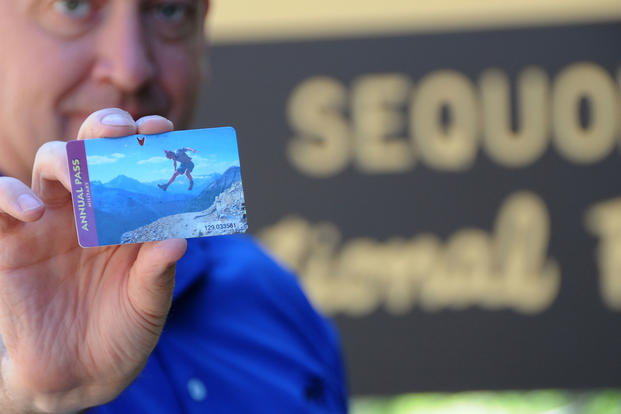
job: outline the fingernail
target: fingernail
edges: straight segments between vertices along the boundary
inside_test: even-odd
[[[150,115],[142,117],[136,121],[136,125],[140,128],[144,123],[144,122],[155,119],[160,119],[165,121],[172,127],[174,126],[172,121],[168,119],[158,115]]]
[[[109,126],[132,126],[134,121],[126,116],[114,113],[113,114],[109,114],[105,116],[101,119],[102,124]]]
[[[29,212],[33,210],[37,209],[43,206],[43,204],[41,201],[29,194],[23,194],[18,197],[17,202],[22,212]]]

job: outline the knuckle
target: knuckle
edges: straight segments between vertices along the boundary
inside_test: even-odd
[[[39,148],[35,157],[35,162],[40,161],[56,154],[58,154],[59,150],[59,144],[62,144],[58,141],[50,141],[45,143]]]
[[[35,157],[34,166],[35,173],[42,168],[46,167],[53,166],[64,160],[65,151],[64,149],[65,147],[63,142],[57,141],[51,141],[43,144],[39,149]]]

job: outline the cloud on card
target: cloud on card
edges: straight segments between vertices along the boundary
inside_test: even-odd
[[[151,164],[156,164],[164,162],[169,161],[166,157],[160,156],[155,156],[145,160],[141,160],[137,162],[138,165]]]
[[[218,156],[214,154],[209,154],[206,156],[193,156],[192,158],[195,165],[194,172],[198,173],[199,172],[204,174],[217,173],[223,173],[227,169],[232,166],[239,166],[239,162],[227,160],[227,161],[220,160]]]
[[[109,164],[114,163],[125,157],[125,155],[121,153],[113,153],[108,156],[104,156],[94,155],[87,157],[87,163],[90,165],[94,165]]]

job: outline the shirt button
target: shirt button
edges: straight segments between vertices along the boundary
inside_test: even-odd
[[[187,384],[187,388],[191,398],[195,401],[199,402],[204,400],[207,395],[207,391],[205,386],[202,381],[196,378],[191,378]]]

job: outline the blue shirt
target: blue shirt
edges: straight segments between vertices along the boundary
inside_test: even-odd
[[[347,411],[346,389],[338,340],[332,326],[316,313],[302,292],[295,277],[278,266],[249,237],[223,236],[188,240],[188,252],[178,263],[173,305],[161,338],[142,373],[120,396],[108,404],[90,409],[89,413],[342,413]]]

